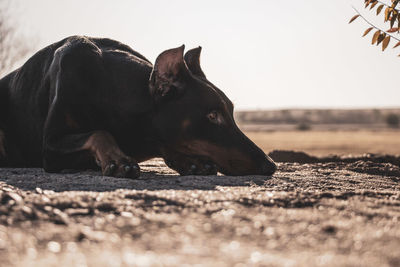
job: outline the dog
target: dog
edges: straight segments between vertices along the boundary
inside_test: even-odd
[[[44,48],[36,53],[20,68],[12,72],[0,80],[0,167],[42,167],[47,172],[59,172],[65,169],[101,169],[103,176],[137,178],[141,174],[138,163],[156,157],[162,157],[167,165],[182,175],[214,175],[218,172],[228,175],[273,175],[277,164],[240,131],[233,117],[234,106],[227,96],[207,79],[200,66],[201,47],[191,49],[184,54],[184,45],[162,52],[157,58],[154,65],[143,56],[128,46],[112,39],[81,36],[71,36]]]

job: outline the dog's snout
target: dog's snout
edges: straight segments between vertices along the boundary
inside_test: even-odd
[[[265,160],[261,166],[261,171],[262,175],[270,176],[274,174],[277,169],[277,167],[275,163],[271,160]]]

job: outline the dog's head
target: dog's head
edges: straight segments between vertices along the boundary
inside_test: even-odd
[[[226,95],[206,78],[200,66],[200,57],[201,47],[190,50],[183,56],[184,46],[168,50],[160,54],[156,60],[150,79],[150,92],[155,102],[156,110],[153,123],[166,148],[188,156],[199,156],[207,158],[216,164],[220,172],[230,175],[272,175],[276,169],[275,163],[267,155],[242,133],[236,124],[233,115],[233,105]]]

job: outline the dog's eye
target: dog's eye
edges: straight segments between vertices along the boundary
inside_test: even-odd
[[[210,112],[207,116],[207,117],[209,120],[211,122],[216,124],[219,123],[219,119],[218,114],[216,111],[214,111]]]

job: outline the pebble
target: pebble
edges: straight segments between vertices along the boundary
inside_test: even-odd
[[[47,248],[50,252],[57,253],[61,251],[61,246],[58,242],[52,241],[50,241],[49,243],[48,241]]]

